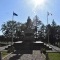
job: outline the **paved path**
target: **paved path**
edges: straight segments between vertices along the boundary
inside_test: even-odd
[[[53,48],[52,49],[58,52],[60,52],[60,48],[52,45],[49,45]]]
[[[9,47],[7,46],[2,46],[4,47],[0,47],[0,51],[4,50],[6,47]]]
[[[33,53],[31,54],[12,54],[8,56],[6,60],[45,60],[45,58],[43,54],[41,54],[40,50],[33,50]],[[4,60],[5,60],[5,59],[4,58]]]
[[[52,48],[52,51],[56,52],[54,51],[59,52],[60,52],[60,48],[56,46],[52,46],[54,45],[43,43],[46,45],[47,45]]]
[[[7,46],[0,47],[0,51],[4,50],[5,48],[9,48],[7,47],[11,45],[7,45]]]

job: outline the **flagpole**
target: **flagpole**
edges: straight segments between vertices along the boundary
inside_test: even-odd
[[[18,16],[18,14],[14,13],[14,12],[13,10],[12,21],[12,46],[13,44],[13,24],[14,16]]]
[[[49,12],[47,12],[47,23],[48,35],[48,45],[49,43],[49,33],[48,24],[48,20]]]
[[[52,17],[52,14],[48,12],[47,13],[47,23],[48,35],[48,45],[49,43],[49,33],[48,22],[48,16],[51,15]]]
[[[12,46],[13,44],[13,23],[14,15],[12,15]],[[13,11],[13,13],[14,13],[14,12]]]
[[[47,26],[48,24],[48,11],[47,13]]]
[[[12,22],[14,18],[14,15],[12,15]],[[14,13],[14,12],[13,11],[13,13]]]

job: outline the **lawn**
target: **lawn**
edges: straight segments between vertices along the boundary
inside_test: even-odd
[[[2,57],[6,56],[8,54],[7,51],[2,51]]]
[[[60,60],[60,53],[48,53],[49,60]]]

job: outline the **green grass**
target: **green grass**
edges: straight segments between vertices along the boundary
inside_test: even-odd
[[[60,60],[60,53],[48,53],[49,60]]]
[[[6,56],[8,54],[7,51],[2,51],[2,57]]]

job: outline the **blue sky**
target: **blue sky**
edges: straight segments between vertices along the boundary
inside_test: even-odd
[[[15,16],[14,19],[15,20],[19,22],[23,23],[27,21],[28,16],[30,16],[30,17],[33,21],[34,16],[37,15],[42,22],[46,25],[47,24],[47,11],[53,14],[51,15],[53,16],[49,16],[49,18],[48,16],[50,25],[53,19],[54,19],[56,23],[60,25],[60,0],[45,0],[45,2],[40,5],[37,5],[35,8],[36,3],[35,5],[35,2],[31,2],[34,0],[0,0],[0,29],[1,29],[1,25],[5,22],[9,20],[12,20],[13,11],[19,15],[17,16]],[[0,30],[0,36],[2,33]],[[38,1],[41,2],[41,0]]]

